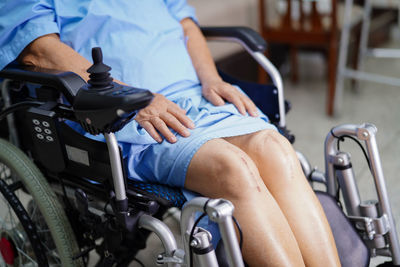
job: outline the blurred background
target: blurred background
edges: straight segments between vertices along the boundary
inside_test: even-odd
[[[303,153],[313,165],[324,171],[323,142],[331,127],[345,123],[360,124],[366,122],[375,124],[378,129],[377,139],[390,199],[399,231],[400,221],[400,86],[343,78],[343,94],[335,100],[334,94],[338,86],[336,82],[340,49],[340,36],[346,25],[344,21],[345,5],[344,1],[328,0],[311,1],[265,0],[187,0],[196,9],[200,25],[205,26],[248,26],[262,33],[268,44],[267,55],[278,68],[284,79],[285,98],[291,102],[292,109],[287,116],[287,126],[296,136],[295,148]],[[360,46],[363,15],[365,11],[364,1],[355,1],[350,11],[351,18],[348,24],[349,41],[346,47],[347,53],[345,63],[348,68],[362,70],[368,72],[367,76],[380,75],[387,77],[400,77],[400,59],[396,59],[396,50],[389,50],[389,55],[383,58],[370,57],[367,51],[360,51]],[[371,7],[370,25],[366,43],[369,48],[400,48],[399,0],[372,0]],[[255,62],[238,45],[229,43],[210,43],[210,47],[220,69],[245,80],[268,82],[266,75],[260,71]],[[376,199],[373,181],[362,153],[355,143],[346,140],[342,147],[352,155],[352,159],[362,200]],[[149,239],[149,248],[137,257],[144,262],[146,266],[156,266],[150,259],[149,254],[156,256],[162,250],[156,237]],[[177,224],[173,213],[164,220],[177,231]],[[375,266],[386,259],[382,257],[373,258],[370,266]]]

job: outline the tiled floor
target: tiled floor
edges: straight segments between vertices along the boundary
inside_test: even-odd
[[[345,123],[352,123],[359,124],[366,122],[375,124],[378,129],[377,139],[389,194],[395,218],[400,226],[400,96],[400,87],[395,87],[363,82],[359,82],[359,91],[351,90],[348,83],[345,91],[342,108],[338,117],[328,118],[325,114],[325,95],[326,91],[325,72],[326,65],[322,57],[318,54],[308,54],[300,54],[300,82],[295,86],[285,78],[285,97],[292,102],[293,108],[287,118],[288,127],[296,134],[295,148],[305,154],[314,166],[319,166],[319,170],[324,170],[323,143],[326,135],[333,126]],[[363,200],[376,199],[372,179],[368,173],[368,168],[361,152],[351,141],[346,141],[342,146],[351,153],[361,196]],[[383,60],[371,59],[367,61],[366,69],[376,73],[399,76],[400,70],[400,60],[387,59]],[[149,241],[149,246],[148,250],[139,254],[138,258],[142,260],[146,266],[155,266],[154,257],[163,250],[158,246],[159,241],[153,236]],[[174,231],[178,233],[176,221],[170,218],[166,221]],[[385,258],[380,257],[372,260],[370,267],[383,262]]]

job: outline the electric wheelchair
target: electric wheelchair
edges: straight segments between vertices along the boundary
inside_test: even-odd
[[[165,251],[154,260],[160,265],[179,266],[244,266],[234,228],[233,206],[228,200],[199,197],[187,202],[180,189],[157,184],[149,184],[126,179],[123,155],[113,133],[119,130],[131,120],[139,109],[145,107],[153,98],[149,91],[115,84],[110,81],[107,66],[102,63],[101,49],[95,48],[93,52],[93,66],[87,71],[91,72],[89,85],[74,73],[11,65],[0,72],[0,78],[4,79],[1,86],[0,147],[0,266],[87,266],[89,252],[94,250],[101,256],[96,266],[128,266],[135,258],[137,252],[146,247],[146,239],[152,231],[161,239]],[[343,125],[333,128],[327,136],[325,143],[326,173],[312,169],[303,154],[297,153],[304,172],[310,183],[319,182],[326,185],[328,192],[316,192],[324,209],[333,232],[341,261],[343,266],[368,266],[370,256],[383,255],[393,259],[388,265],[400,265],[400,247],[387,193],[375,137],[376,127],[370,124],[357,125]],[[263,54],[266,47],[265,41],[253,30],[241,27],[206,27],[201,29],[208,40],[233,41],[240,43],[270,75],[273,85],[269,86],[240,81],[225,74],[221,74],[226,81],[240,86],[291,142],[295,139],[286,128],[285,114],[291,105],[284,101],[282,80],[277,70]],[[375,181],[378,200],[364,202],[360,199],[349,154],[340,150],[339,144],[344,138],[365,141],[368,164]],[[178,248],[175,238],[161,218],[171,206],[181,208],[180,226],[183,248]],[[205,215],[218,224],[222,240],[216,249],[212,246],[210,233],[196,224]],[[106,143],[87,138],[69,127],[68,121],[78,122],[88,133],[105,135]],[[342,193],[345,210],[341,207],[338,195]],[[32,95],[32,84],[35,91]]]

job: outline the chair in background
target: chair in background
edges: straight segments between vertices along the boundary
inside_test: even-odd
[[[328,79],[327,106],[326,110],[328,115],[333,115],[333,107],[335,92],[337,58],[338,56],[338,35],[342,25],[344,9],[343,4],[336,0],[305,1],[301,0],[259,0],[259,19],[260,31],[263,37],[269,43],[278,43],[288,45],[290,50],[291,76],[293,82],[298,81],[298,64],[297,53],[299,47],[308,47],[320,49],[327,52],[327,74]],[[362,18],[362,9],[354,5],[352,12],[352,26],[358,24]],[[266,79],[264,75],[259,75],[260,83]]]
[[[392,49],[388,48],[373,48],[377,45],[372,44],[370,34],[372,37],[373,27],[373,20],[378,21],[383,21],[388,27],[395,20],[397,20],[397,29],[400,25],[400,1],[382,0],[364,0],[363,16],[358,59],[358,69],[351,68],[347,66],[347,59],[349,55],[348,46],[350,41],[351,13],[350,11],[353,5],[354,0],[345,0],[346,8],[347,11],[344,17],[343,23],[344,25],[343,30],[341,33],[341,38],[338,63],[338,70],[334,108],[335,113],[339,112],[341,108],[343,95],[344,81],[346,78],[350,78],[354,80],[358,80],[378,83],[391,86],[400,86],[400,79],[396,77],[391,77],[370,72],[366,72],[364,69],[364,62],[366,58],[376,58],[387,59],[400,58],[400,49],[396,48]],[[379,16],[373,16],[372,12],[374,8],[382,8],[387,10]],[[381,85],[380,89],[386,87]]]

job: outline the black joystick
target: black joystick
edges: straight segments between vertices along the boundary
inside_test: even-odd
[[[93,65],[87,71],[90,79],[87,84],[80,88],[75,97],[73,108],[74,108],[76,119],[88,133],[95,134],[115,132],[121,129],[131,120],[138,110],[146,106],[151,102],[153,95],[150,91],[142,89],[122,85],[114,82],[109,72],[111,68],[102,62],[103,58],[101,48],[97,47],[92,49]]]
[[[90,73],[89,78],[90,78],[88,82],[90,85],[90,89],[103,90],[109,89],[113,87],[112,83],[113,79],[110,74],[111,67],[103,63],[103,58],[102,51],[100,47],[94,47],[96,48],[92,48],[92,54],[93,64],[86,72]]]

